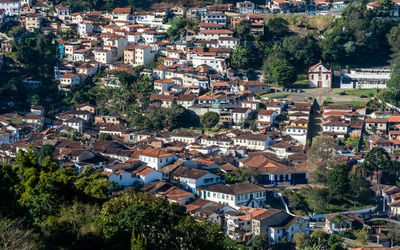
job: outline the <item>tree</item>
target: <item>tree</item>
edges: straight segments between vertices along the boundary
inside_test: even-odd
[[[316,249],[326,249],[328,246],[328,239],[329,235],[326,232],[322,231],[315,231],[311,233],[310,237],[314,244],[318,246],[319,248]]]
[[[292,65],[296,65],[296,69],[299,73],[306,69],[320,60],[321,56],[321,51],[319,46],[316,40],[312,36],[308,36],[304,38],[297,36],[290,36],[284,38],[282,44],[282,52],[288,62]]]
[[[328,245],[331,246],[339,242],[340,242],[340,237],[336,234],[331,234],[331,236],[330,236],[328,241]]]
[[[265,67],[267,72],[266,72],[268,76],[268,80],[273,83],[278,85],[283,86],[289,85],[296,81],[297,77],[296,71],[295,71],[294,67],[289,64],[286,60],[280,59],[279,59],[267,62],[266,67]]]
[[[379,179],[379,174],[375,175],[377,179],[375,180],[379,183],[390,185],[395,185],[398,179],[397,168],[397,163],[393,162],[387,151],[382,148],[378,147],[374,147],[367,153],[361,166],[364,171],[366,172],[367,176],[371,176],[375,173],[379,173],[377,172],[382,170],[381,179]]]
[[[0,220],[0,249],[14,249],[27,250],[34,249],[35,244],[34,243],[33,229],[26,229],[23,225],[23,219],[15,219],[17,220],[10,221],[4,220]]]
[[[393,226],[395,227],[392,227],[390,231],[389,231],[387,235],[388,235],[388,236],[391,241],[391,247],[396,246],[394,245],[399,245],[400,243],[400,228],[397,226]]]
[[[77,249],[75,248],[88,249],[94,248],[98,249],[104,247],[105,244],[100,225],[97,224],[96,220],[99,215],[100,209],[97,205],[93,205],[76,202],[70,205],[61,206],[60,210],[57,214],[46,217],[46,220],[40,225],[41,239],[48,249]]]
[[[95,174],[92,174],[88,176],[84,176],[77,180],[74,184],[78,191],[80,191],[87,196],[90,200],[99,201],[104,201],[110,197],[110,190],[114,185],[108,179],[106,175],[99,173]]]
[[[241,20],[237,25],[235,31],[235,35],[242,40],[246,41],[250,40],[251,36],[250,34],[251,28],[251,24],[250,22],[246,20]]]
[[[2,197],[0,200],[0,218],[12,218],[18,215],[22,214],[19,206],[17,202],[18,198],[16,191],[17,186],[19,181],[17,174],[14,168],[10,165],[6,164],[2,164],[0,167],[0,192]]]
[[[201,118],[200,124],[201,123],[203,127],[207,128],[211,128],[217,125],[219,121],[219,117],[218,113],[213,112],[209,111],[210,112],[206,112]]]
[[[267,234],[263,233],[260,234],[253,237],[252,245],[253,249],[260,250],[265,250],[269,249],[269,239]]]
[[[359,203],[362,204],[367,204],[372,201],[370,199],[374,197],[371,189],[370,188],[371,184],[370,183],[366,178],[365,172],[363,171],[361,167],[357,166],[355,170],[355,173],[351,175],[350,180],[350,184],[352,192],[355,198],[354,200]]]
[[[226,174],[226,179],[229,183],[233,183],[245,181],[251,181],[251,183],[255,183],[259,174],[257,168],[249,167],[239,167],[232,172]]]
[[[314,137],[311,148],[307,151],[307,155],[308,163],[312,171],[311,176],[311,180],[318,183],[322,183],[326,184],[326,177],[328,173],[328,169],[337,163],[337,157],[335,157],[336,153],[337,145],[336,141],[332,137],[318,136]]]
[[[38,160],[39,164],[48,156],[50,156],[51,157],[55,151],[55,147],[52,145],[43,145],[38,151],[37,149],[36,156]]]
[[[349,184],[348,186],[349,181],[348,176],[348,166],[345,164],[337,164],[339,165],[335,165],[328,170],[327,178],[327,182],[328,188],[330,195],[335,197],[339,197],[339,199],[342,199],[347,192],[348,190]]]
[[[172,25],[168,28],[167,33],[170,37],[175,38],[179,38],[179,37],[185,29],[189,29],[192,30],[197,31],[198,27],[198,24],[190,19],[178,17],[179,18],[174,18],[169,20],[168,24]]]
[[[251,52],[249,48],[241,46],[233,50],[231,56],[230,60],[231,62],[231,66],[235,68],[247,69],[251,67],[250,63],[251,61]]]
[[[307,196],[306,197],[307,202],[312,210],[315,212],[322,212],[324,211],[326,207],[328,202],[327,199],[328,192],[326,189],[310,188],[310,189],[306,191]]]
[[[273,39],[277,40],[282,38],[290,34],[291,33],[289,27],[288,28],[289,23],[284,19],[279,17],[278,18],[274,18],[270,19],[267,23],[268,31],[271,35]]]
[[[390,31],[387,35],[388,42],[391,47],[392,51],[395,53],[400,53],[400,23],[399,25],[392,27]]]
[[[309,237],[306,233],[302,232],[298,232],[300,233],[296,233],[293,238],[293,242],[295,243],[296,247],[300,249],[301,248],[307,247],[309,243]]]

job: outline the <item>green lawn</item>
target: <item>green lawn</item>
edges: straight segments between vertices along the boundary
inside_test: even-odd
[[[348,95],[355,96],[360,97],[358,96],[364,95],[369,97],[371,93],[374,97],[377,93],[377,90],[375,89],[352,89],[354,90],[349,90],[343,91]]]
[[[369,100],[370,99],[366,99],[364,102],[364,100],[352,101],[336,101],[332,103],[334,104],[350,105],[359,106],[365,106]]]

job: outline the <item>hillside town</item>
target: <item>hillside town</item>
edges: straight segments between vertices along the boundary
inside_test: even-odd
[[[288,46],[285,33],[303,32],[305,25],[266,15],[302,15],[336,19],[318,31],[301,37],[315,43],[315,35],[327,40],[331,34],[325,34],[351,5],[348,1],[334,2],[326,0],[302,1],[271,0],[261,5],[249,1],[230,3],[217,3],[196,7],[180,5],[140,10],[129,7],[116,7],[109,11],[92,10],[75,12],[68,4],[44,0],[0,0],[0,87],[0,143],[0,180],[9,199],[19,205],[6,210],[8,200],[0,202],[0,234],[3,212],[27,213],[25,224],[39,229],[46,239],[41,242],[44,249],[91,248],[83,245],[71,247],[60,239],[49,237],[58,229],[53,221],[85,208],[57,206],[47,198],[59,194],[50,192],[46,198],[39,195],[51,189],[49,184],[38,185],[51,173],[71,176],[52,180],[52,187],[76,178],[75,186],[78,202],[82,191],[89,204],[99,204],[102,216],[120,208],[102,205],[129,196],[132,192],[142,200],[153,198],[182,208],[195,222],[216,225],[220,234],[236,244],[232,249],[333,249],[400,249],[400,182],[399,177],[400,129],[400,109],[397,105],[399,88],[394,85],[398,65],[389,61],[372,66],[353,63],[346,67],[330,62],[325,52],[306,61],[296,57],[301,52],[272,52],[280,46]],[[366,2],[364,10],[383,22],[398,22],[399,1]],[[142,244],[142,249],[162,249],[160,241],[151,241],[146,229],[130,226],[121,230],[129,236],[129,244]],[[260,44],[268,44],[267,48],[261,47],[269,57],[250,60],[249,48],[260,48]],[[20,77],[17,88],[25,89],[19,102],[9,86],[12,77]],[[358,56],[346,56],[359,45],[347,42],[341,60]],[[107,244],[116,227],[105,226],[104,232]],[[295,66],[274,65],[273,60],[294,62]],[[302,62],[304,70],[296,69],[296,59]],[[395,23],[388,36],[400,36],[392,29],[398,28]],[[12,179],[23,185],[9,188]],[[26,249],[16,245],[3,249]],[[291,59],[279,59],[281,53]],[[181,246],[176,249],[198,249]],[[287,76],[292,71],[295,78]],[[41,203],[48,207],[39,209]]]

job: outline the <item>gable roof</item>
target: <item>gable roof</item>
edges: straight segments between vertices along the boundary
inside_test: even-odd
[[[148,148],[139,153],[139,155],[147,156],[151,157],[155,157],[159,158],[166,157],[174,156],[174,154],[169,153],[160,149]]]

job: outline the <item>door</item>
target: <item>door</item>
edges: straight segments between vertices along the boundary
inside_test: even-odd
[[[322,88],[322,81],[318,81],[318,88]]]

